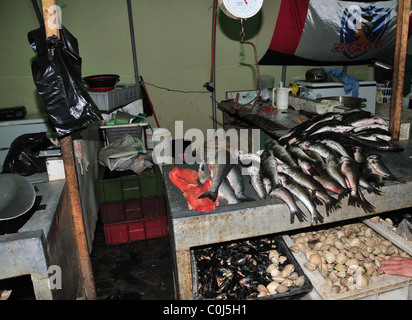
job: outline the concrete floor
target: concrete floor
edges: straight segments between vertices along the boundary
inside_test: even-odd
[[[106,245],[103,228],[103,224],[99,221],[97,225],[96,233],[91,257],[95,283],[96,292],[98,300],[170,300],[174,299],[174,288],[169,240],[168,236],[155,239],[143,240],[129,243],[113,245]]]

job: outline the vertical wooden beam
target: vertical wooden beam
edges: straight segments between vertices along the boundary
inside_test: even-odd
[[[96,295],[92,267],[89,253],[84,225],[83,214],[81,206],[80,195],[77,178],[73,148],[73,143],[71,135],[70,135],[60,139],[62,155],[64,163],[66,182],[68,190],[76,241],[79,257],[80,267],[83,279],[83,286],[85,298],[89,300],[96,300]],[[57,23],[48,23],[56,20],[57,11],[49,10],[50,6],[56,5],[55,0],[42,0],[43,17],[45,25],[46,34],[46,38],[55,35],[60,37],[60,33],[58,28],[54,28]]]
[[[406,58],[407,44],[408,30],[410,11],[410,0],[399,0],[398,3],[397,32],[394,59],[393,77],[392,88],[392,96],[390,112],[389,129],[394,140],[398,140],[399,138],[402,109],[403,91]]]

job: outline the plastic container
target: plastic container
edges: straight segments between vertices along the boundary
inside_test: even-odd
[[[279,110],[287,110],[289,106],[289,93],[292,89],[283,87],[281,88],[273,88],[272,93],[272,105]],[[276,104],[274,104],[274,94],[276,91]]]
[[[313,287],[308,277],[307,277],[287,246],[281,236],[276,236],[265,238],[272,240],[276,250],[278,251],[280,255],[286,256],[287,259],[285,263],[280,265],[279,269],[283,269],[286,264],[292,264],[295,266],[295,270],[300,276],[305,274],[305,281],[302,287],[291,286],[288,292],[256,298],[249,298],[249,300],[296,300],[301,298],[313,289]],[[191,249],[191,254],[192,280],[193,299],[198,300],[206,300],[199,293],[199,279],[205,276],[197,267],[197,262],[195,256],[195,249]],[[207,246],[212,248],[212,252],[222,246],[220,243],[212,246]],[[225,246],[233,246],[234,242],[225,244]],[[222,267],[218,262],[215,267],[218,268]],[[214,272],[207,268],[205,272]],[[268,260],[267,264],[270,264],[269,258]]]
[[[148,124],[143,122],[141,123],[136,123],[117,125],[104,125],[103,121],[99,127],[103,133],[103,138],[106,146],[107,145],[114,142],[120,138],[125,134],[128,134],[141,140],[147,145],[146,141],[146,137],[145,130]]]
[[[108,203],[104,203],[100,204],[100,212],[103,224],[110,223],[121,222],[140,219],[147,218],[151,218],[158,217],[166,215],[166,211],[165,200],[164,196],[159,196],[161,197],[146,198],[134,200],[123,201]]]
[[[337,293],[333,291],[331,286],[327,283],[325,279],[317,269],[313,271],[309,271],[304,265],[308,261],[304,253],[300,249],[297,253],[292,253],[307,275],[313,285],[314,290],[309,295],[311,299],[318,300],[384,300],[388,299],[401,300],[407,300],[408,298],[411,281],[409,277],[382,274],[377,277],[373,277],[369,278],[369,284],[361,289],[348,290],[341,293]],[[294,241],[289,236],[285,235],[284,238],[286,245],[290,247],[296,245]]]
[[[103,225],[105,236],[106,244],[111,245],[124,243],[142,240],[162,237],[168,235],[167,222],[166,217],[157,217],[159,218],[154,218],[135,220],[130,221],[107,224]]]
[[[133,173],[132,171],[125,172],[115,171],[111,172],[107,167],[100,166],[99,170],[98,182],[99,202],[104,203],[121,201],[152,197],[156,197],[164,195],[164,186],[162,174],[159,167],[155,163],[151,169],[147,169],[142,173],[138,175]]]
[[[140,98],[140,89],[139,85],[135,84],[120,83],[116,85],[115,89],[107,92],[89,92],[89,94],[96,104],[98,108],[102,111],[110,111],[122,106],[126,105]]]

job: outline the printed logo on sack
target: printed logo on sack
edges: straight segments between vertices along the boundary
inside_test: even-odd
[[[391,8],[379,8],[373,5],[368,6],[363,8],[358,5],[353,5],[344,10],[341,21],[340,34],[340,39],[341,43],[336,43],[333,45],[332,52],[342,53],[347,58],[352,60],[358,58],[367,52],[382,48],[385,40],[383,38],[389,24],[391,15]]]

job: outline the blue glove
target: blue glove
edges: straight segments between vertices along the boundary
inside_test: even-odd
[[[339,81],[343,83],[344,89],[345,94],[349,94],[352,90],[352,97],[358,97],[359,95],[359,83],[354,76],[347,74],[343,72],[342,68],[335,68],[337,69],[324,70],[326,73],[334,75]]]

